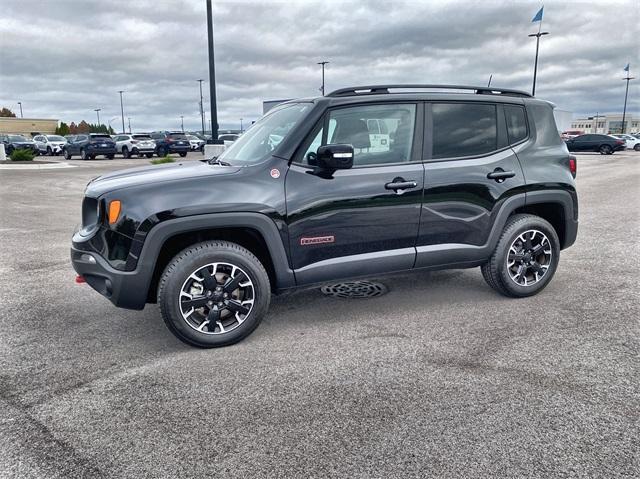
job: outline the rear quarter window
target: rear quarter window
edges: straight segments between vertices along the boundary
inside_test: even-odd
[[[508,135],[510,144],[515,144],[527,138],[528,134],[526,116],[524,108],[516,105],[505,105],[504,108]]]
[[[533,117],[536,131],[537,143],[541,145],[561,145],[563,142],[558,132],[553,113],[553,109],[550,105],[533,103],[527,105],[527,108]]]

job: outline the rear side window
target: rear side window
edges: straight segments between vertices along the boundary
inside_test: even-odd
[[[436,159],[478,156],[497,150],[497,121],[495,105],[475,103],[432,103],[433,119],[433,158]]]
[[[525,111],[523,107],[514,105],[505,105],[504,109],[509,140],[509,144],[515,144],[527,138],[528,135]]]

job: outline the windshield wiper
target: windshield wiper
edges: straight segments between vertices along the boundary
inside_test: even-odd
[[[213,165],[227,166],[231,166],[231,164],[225,161],[221,160],[216,157],[215,157],[210,160],[208,160],[208,164]]]

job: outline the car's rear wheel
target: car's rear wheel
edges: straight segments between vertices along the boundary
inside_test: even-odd
[[[148,158],[152,158],[153,157],[153,153],[147,153],[145,156]]]
[[[123,157],[127,159],[130,158],[131,154],[126,146],[123,146],[122,151]]]
[[[605,155],[609,155],[613,153],[611,146],[607,145],[601,145],[599,149],[600,154]]]
[[[636,143],[638,144],[635,144],[633,149],[636,151],[640,151],[640,143]]]
[[[169,152],[167,147],[159,147],[157,153],[158,157],[166,157],[169,153]]]
[[[158,302],[162,316],[167,326],[180,340],[197,347],[210,348],[231,345],[245,338],[257,327],[268,309],[271,291],[268,275],[260,261],[248,250],[234,243],[223,241],[206,241],[187,248],[174,257],[163,272],[158,288]]]
[[[63,155],[66,160],[71,160],[72,158],[72,157],[69,153],[67,149],[65,149],[67,148],[63,149]]]
[[[82,160],[88,160],[91,158],[90,155],[89,156],[84,148],[83,147],[80,151],[80,156]]]
[[[536,294],[546,287],[555,273],[559,261],[560,249],[560,244],[556,231],[546,220],[537,216],[521,214],[510,217],[506,224],[501,237],[491,257],[481,268],[484,279],[490,286],[501,294],[511,297],[524,297]]]
[[[187,156],[187,152],[180,152],[179,155],[181,157],[185,157]]]

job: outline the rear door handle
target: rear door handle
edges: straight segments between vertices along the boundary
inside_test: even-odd
[[[500,183],[504,181],[506,179],[516,176],[516,173],[513,171],[506,171],[501,168],[496,168],[494,171],[490,172],[487,176],[488,179],[492,179]]]
[[[391,182],[385,184],[385,189],[394,191],[399,194],[403,194],[404,190],[415,188],[417,187],[417,181],[406,181],[402,178],[398,177]]]

